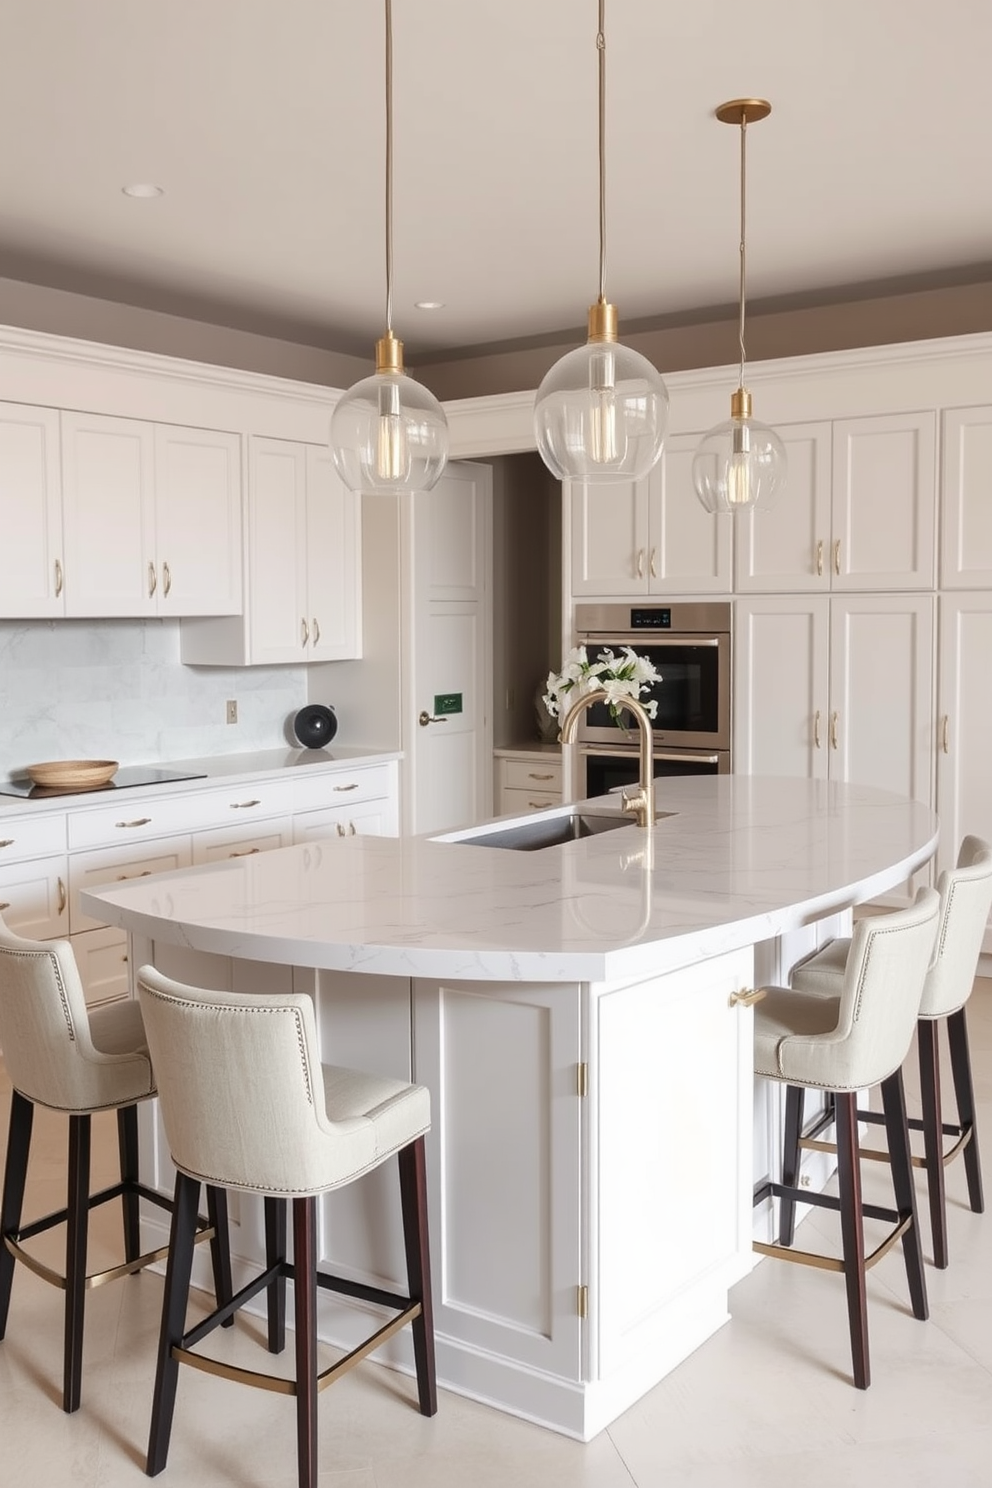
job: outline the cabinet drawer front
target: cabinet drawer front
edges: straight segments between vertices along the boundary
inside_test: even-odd
[[[78,897],[83,890],[191,866],[190,838],[186,835],[156,840],[137,852],[132,845],[75,854],[70,859],[69,873],[70,893],[70,923],[73,934],[99,926],[102,922],[83,913]]]
[[[194,834],[192,847],[193,863],[197,864],[220,861],[251,855],[291,845],[293,840],[292,821],[289,815],[267,821],[253,832],[247,830],[246,825],[225,827]]]
[[[64,813],[49,816],[8,818],[0,822],[0,870],[8,863],[25,859],[65,853],[66,847],[66,819]]]
[[[63,855],[57,858],[38,859],[0,869],[0,910],[8,927],[17,934],[29,939],[43,940],[67,936],[69,929],[67,878],[67,858]]]
[[[560,757],[550,759],[518,760],[508,759],[503,761],[503,777],[506,788],[513,789],[560,793],[562,781],[562,763]]]
[[[346,809],[356,802],[389,796],[395,771],[391,765],[376,765],[325,773],[306,780],[296,780],[295,785],[295,804],[297,812],[324,808],[341,807]]]
[[[192,825],[203,830],[230,826],[242,831],[246,829],[251,830],[251,823],[255,820],[291,814],[294,802],[294,788],[292,780],[278,779],[247,782],[201,793],[191,798],[196,804],[197,816]]]
[[[395,830],[390,813],[376,802],[353,810],[349,808],[331,808],[303,813],[296,816],[293,823],[293,840],[297,844],[319,839],[346,837],[356,835],[393,835]]]
[[[560,793],[512,789],[504,789],[501,794],[501,814],[513,813],[515,815],[523,815],[532,811],[541,810],[560,804],[561,797]]]
[[[117,800],[109,807],[70,813],[68,821],[69,851],[105,846],[109,848],[125,847],[148,840],[191,831],[203,821],[204,809],[195,796],[146,798],[142,799],[130,798]]]
[[[102,927],[71,936],[71,944],[83,987],[86,1004],[91,1007],[126,998],[130,991],[126,932],[116,927]]]

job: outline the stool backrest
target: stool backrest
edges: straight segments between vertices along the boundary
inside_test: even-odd
[[[901,1066],[907,1055],[918,1017],[921,997],[936,938],[940,900],[935,890],[921,887],[913,905],[904,910],[864,918],[855,923],[840,996],[837,1026],[831,1034],[794,1035],[786,1041],[807,1067],[807,1082],[850,1092],[878,1084]]]
[[[209,991],[175,982],[147,965],[137,972],[137,989],[158,1087],[161,1113],[172,1158],[179,1170],[216,1186],[295,1196],[321,1192],[347,1181],[377,1161],[374,1124],[364,1120],[328,1121],[313,1004],[307,995],[251,995]]]
[[[920,1015],[929,1018],[945,1017],[962,1007],[971,993],[992,902],[992,847],[980,838],[969,835],[962,840],[956,868],[941,873],[937,887],[942,902],[935,957],[924,986]]]
[[[79,1114],[114,1107],[133,1097],[137,1074],[139,1086],[144,1075],[148,1094],[155,1094],[150,1064],[145,1053],[108,1053],[93,1047],[88,1013],[75,959],[68,941],[35,942],[13,934],[0,917],[0,1046],[12,1084],[26,1099],[60,1110]]]

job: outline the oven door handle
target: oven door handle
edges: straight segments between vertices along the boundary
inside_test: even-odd
[[[641,631],[619,634],[615,632],[579,632],[577,636],[578,643],[588,647],[610,645],[629,645],[635,649],[639,646],[664,647],[717,647],[729,643],[730,633],[680,633],[672,632],[660,633],[646,629]]]
[[[662,749],[653,751],[653,759],[657,759],[675,762],[696,762],[714,764],[719,764],[719,753],[708,754],[697,751],[691,752],[683,752]]]

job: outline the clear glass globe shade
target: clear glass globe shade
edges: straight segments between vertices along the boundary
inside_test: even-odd
[[[443,407],[428,389],[402,373],[377,373],[352,386],[342,397],[333,411],[330,427],[331,452],[340,477],[351,490],[376,494],[431,489],[441,476],[448,458],[448,426]]]
[[[692,470],[694,488],[703,507],[710,513],[736,513],[754,508],[769,509],[786,482],[787,459],[783,443],[772,428],[749,418],[733,418],[707,432],[695,452]]]
[[[537,448],[545,464],[557,478],[598,483],[645,476],[659,460],[668,423],[669,395],[660,374],[646,358],[616,342],[590,342],[566,354],[551,367],[541,383],[536,396],[534,420]]]

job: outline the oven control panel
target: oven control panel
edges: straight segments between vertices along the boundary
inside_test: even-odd
[[[651,607],[647,608],[632,608],[630,612],[630,628],[638,630],[647,629],[671,629],[672,621],[672,612],[670,607]]]

